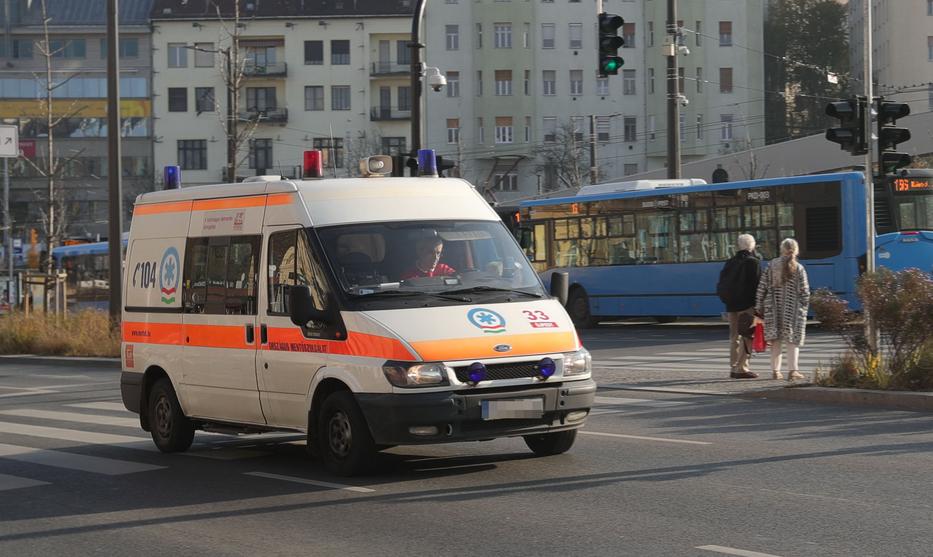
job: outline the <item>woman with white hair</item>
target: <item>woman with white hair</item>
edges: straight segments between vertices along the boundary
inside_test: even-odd
[[[771,261],[758,286],[756,298],[756,311],[764,320],[764,337],[771,345],[771,358],[773,379],[784,379],[781,372],[782,358],[782,345],[787,344],[789,381],[804,379],[798,368],[799,349],[804,343],[810,292],[806,271],[798,261],[799,245],[794,239],[788,238],[783,240],[780,246],[781,256]]]

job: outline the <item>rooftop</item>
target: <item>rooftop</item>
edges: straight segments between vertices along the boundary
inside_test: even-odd
[[[150,13],[153,20],[190,19],[217,18],[218,10],[223,18],[233,18],[237,1],[239,5],[241,19],[264,18],[294,18],[327,16],[331,17],[392,16],[404,16],[412,14],[414,1],[410,0],[154,0]]]

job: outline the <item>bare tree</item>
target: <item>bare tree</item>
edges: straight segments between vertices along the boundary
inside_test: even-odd
[[[535,148],[535,154],[538,158],[539,162],[537,169],[552,179],[545,179],[544,191],[578,188],[588,182],[589,165],[587,145],[583,140],[582,131],[577,129],[571,121],[558,126],[555,132],[554,141],[547,142]]]
[[[734,141],[734,146],[728,151],[734,154],[733,158],[736,164],[743,174],[744,179],[749,180],[757,179],[766,177],[770,164],[763,164],[758,158],[755,149],[751,148],[750,142],[746,141]]]

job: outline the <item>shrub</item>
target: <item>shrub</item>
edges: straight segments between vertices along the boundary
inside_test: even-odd
[[[28,315],[21,313],[13,313],[0,317],[0,354],[24,354],[78,356],[119,357],[120,339],[119,329],[111,328],[108,314],[94,310],[86,310],[63,316],[59,315],[35,313]]]

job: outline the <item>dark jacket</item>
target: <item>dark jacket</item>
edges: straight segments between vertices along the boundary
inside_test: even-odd
[[[757,289],[761,273],[760,260],[747,250],[741,250],[736,253],[732,259],[736,268],[736,277],[732,283],[735,290],[730,297],[730,301],[726,305],[726,310],[730,312],[744,311],[755,306]]]

